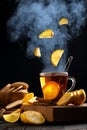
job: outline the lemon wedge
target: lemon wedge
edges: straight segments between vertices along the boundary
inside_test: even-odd
[[[42,57],[41,56],[40,48],[38,47],[34,49],[34,56],[38,57]]]
[[[15,110],[10,114],[19,113],[20,115],[21,111],[21,108],[19,108]]]
[[[5,114],[4,113],[3,118],[6,122],[13,123],[18,121],[20,117],[20,113],[12,113],[10,114]]]
[[[64,18],[63,18],[59,21],[59,25],[68,24],[69,24],[69,23],[68,19]]]
[[[44,31],[39,35],[39,38],[52,38],[54,36],[54,32],[50,29],[48,29]]]
[[[11,113],[9,114],[3,114],[3,118],[6,122],[13,123],[19,120],[21,111],[21,109],[19,108],[17,109]]]
[[[64,52],[64,50],[58,50],[60,49],[53,51],[51,55],[51,61],[54,66],[57,66],[60,60],[60,59],[62,56]]]
[[[26,94],[24,98],[23,99],[22,104],[25,105],[29,105],[29,102],[28,101],[34,97],[34,93],[31,92],[31,93]]]
[[[56,104],[59,106],[62,106],[67,105],[72,102],[73,98],[73,93],[69,92],[66,92],[57,102]]]

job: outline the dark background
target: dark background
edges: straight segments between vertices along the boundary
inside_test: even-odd
[[[3,1],[5,0],[1,1],[0,2],[0,88],[4,87],[6,84],[11,83],[18,81],[22,81],[27,82],[30,86],[29,91],[34,91],[35,94],[40,96],[42,95],[41,92],[39,80],[39,74],[43,66],[42,62],[36,58],[31,59],[25,57],[25,51],[27,46],[26,43],[26,39],[22,39],[22,42],[21,40],[17,43],[15,44],[10,42],[7,37],[7,30],[6,25],[7,21],[11,16],[15,9],[17,5],[14,0],[9,0]],[[85,26],[82,30],[82,32],[80,36],[72,40],[70,44],[69,42],[68,49],[68,57],[72,55],[74,58],[70,67],[69,71],[69,75],[71,75],[75,77],[76,81],[76,89],[84,88],[87,92],[87,56],[87,25],[85,25]]]

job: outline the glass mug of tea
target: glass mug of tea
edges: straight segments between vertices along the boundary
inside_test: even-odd
[[[40,82],[43,95],[43,98],[46,99],[53,99],[59,97],[59,98],[65,93],[63,92],[68,92],[73,90],[75,88],[76,82],[75,78],[70,76],[68,76],[68,72],[41,72],[40,75]],[[71,85],[69,88],[68,83],[69,79],[71,81]]]

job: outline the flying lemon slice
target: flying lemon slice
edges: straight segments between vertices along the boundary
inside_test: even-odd
[[[60,49],[53,51],[51,55],[51,61],[54,66],[57,66],[60,60],[60,59],[62,56],[64,52],[64,50],[60,50],[62,49],[58,50]]]
[[[63,18],[59,21],[59,25],[69,24],[69,23],[68,19],[64,18]]]
[[[42,57],[41,56],[40,48],[38,47],[34,49],[34,56],[38,57]]]
[[[44,31],[39,35],[39,38],[52,38],[54,36],[54,32],[50,29],[48,29]]]

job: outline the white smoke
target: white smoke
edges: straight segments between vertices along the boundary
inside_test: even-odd
[[[18,40],[26,36],[28,40],[27,41],[27,48],[26,52],[27,56],[29,56],[33,57],[33,52],[35,47],[40,47],[41,49],[42,56],[42,60],[44,64],[44,71],[55,71],[62,70],[64,67],[66,62],[68,50],[67,49],[67,45],[71,39],[75,38],[76,36],[80,35],[81,29],[84,25],[85,26],[87,16],[86,13],[87,12],[86,7],[87,3],[86,0],[46,0],[48,1],[42,0],[19,0],[16,1],[19,2],[19,3],[14,13],[8,21],[7,23],[8,31],[10,38],[11,41],[13,42],[20,41]],[[51,62],[50,61],[50,56],[53,50],[55,50],[56,49],[64,49],[64,51],[65,51],[63,56],[61,59],[60,64],[56,68],[52,66]],[[51,29],[53,30],[55,34],[53,38],[51,39],[39,39],[38,36],[41,32],[45,30],[46,29]],[[63,16],[69,20],[69,25],[64,26],[66,25],[60,26],[58,24],[58,22]]]

